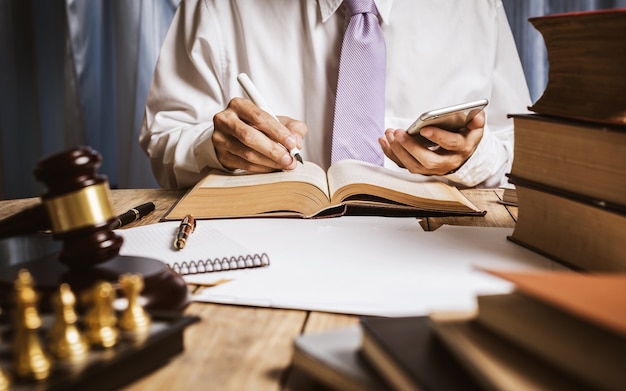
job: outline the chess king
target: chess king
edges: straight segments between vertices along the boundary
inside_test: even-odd
[[[110,199],[111,197],[107,179],[96,172],[102,161],[100,154],[88,147],[80,147],[44,158],[38,164],[34,171],[35,177],[46,185],[47,189],[41,197],[41,203],[0,221],[0,238],[31,234],[36,232],[50,230],[54,239],[62,242],[62,247],[58,254],[0,269],[0,305],[9,305],[12,282],[22,268],[28,269],[38,283],[42,295],[49,296],[62,283],[69,283],[75,290],[85,290],[99,280],[116,281],[122,274],[137,273],[142,275],[145,283],[142,295],[147,310],[182,310],[189,302],[189,294],[185,282],[164,264],[151,258],[120,256],[118,252],[124,241],[111,228],[116,219]]]

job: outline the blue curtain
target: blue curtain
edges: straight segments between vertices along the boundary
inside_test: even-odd
[[[147,93],[160,46],[177,6],[179,0],[0,0],[0,199],[39,196],[43,190],[31,175],[36,163],[44,156],[79,145],[90,145],[103,155],[103,164],[99,172],[107,176],[112,188],[145,188],[156,187],[147,158],[139,148],[137,140]],[[626,0],[503,0],[521,58],[533,100],[540,96],[546,84],[547,66],[542,38],[527,21],[529,17],[555,13],[603,8],[626,7]]]
[[[38,159],[80,145],[88,145],[102,153],[103,163],[98,172],[108,177],[111,187],[134,188],[156,187],[147,158],[139,148],[137,140],[147,94],[160,46],[176,9],[179,0],[0,0],[0,124],[0,198],[6,199],[40,195],[44,188],[31,176]]]
[[[507,0],[503,0],[509,22],[513,31],[518,51],[520,55],[532,99],[536,101],[543,93],[547,80],[548,66],[543,38],[527,20],[531,17],[559,13],[601,9],[626,7],[626,0]]]

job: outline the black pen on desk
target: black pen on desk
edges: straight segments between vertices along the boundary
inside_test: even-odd
[[[278,121],[278,119],[269,108],[265,100],[260,93],[248,75],[244,73],[240,73],[237,77],[239,83],[252,102],[256,104],[257,106],[271,115]],[[303,163],[303,160],[301,156],[300,151],[297,147],[293,147],[289,152],[291,156],[301,163]]]
[[[148,202],[130,209],[130,210],[121,214],[117,217],[116,221],[113,226],[113,229],[116,229],[131,223],[140,219],[146,216],[155,210],[155,204],[152,202]]]
[[[180,223],[176,237],[174,241],[174,247],[179,250],[183,249],[190,234],[195,230],[196,226],[196,222],[195,218],[191,215],[186,215]]]

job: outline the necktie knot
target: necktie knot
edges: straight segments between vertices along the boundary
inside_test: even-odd
[[[350,15],[353,15],[365,13],[370,13],[378,15],[377,9],[375,4],[373,0],[344,0],[343,2],[347,9],[350,13]]]

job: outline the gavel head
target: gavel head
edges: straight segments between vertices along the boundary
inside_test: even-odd
[[[64,243],[58,257],[60,261],[73,269],[84,269],[105,261],[117,255],[124,240],[110,229],[116,218],[112,207],[109,186],[106,178],[95,173],[102,160],[100,154],[88,147],[80,147],[50,156],[38,162],[34,172],[35,178],[46,185],[47,190],[41,197],[42,204],[48,215],[53,236]]]

